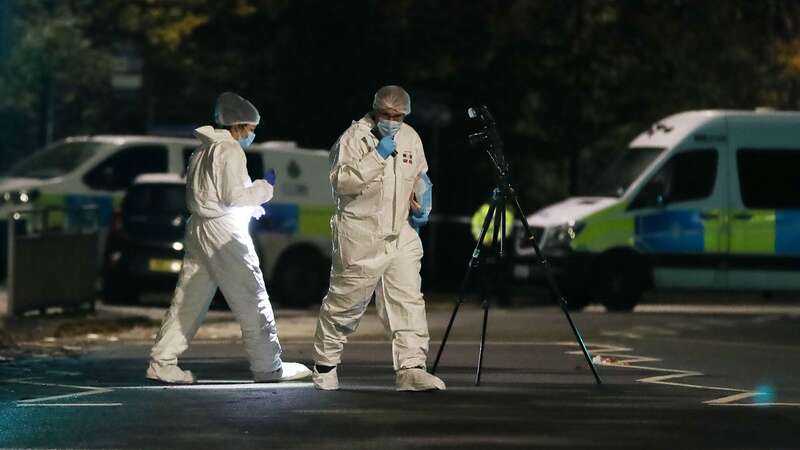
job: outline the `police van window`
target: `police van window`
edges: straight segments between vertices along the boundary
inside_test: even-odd
[[[797,171],[800,166],[800,150],[750,149],[739,149],[737,153],[737,163],[741,196],[744,206],[753,209],[800,209],[800,199],[798,195],[799,181]]]
[[[99,151],[110,145],[94,142],[62,142],[35,153],[10,168],[3,176],[9,177],[32,178],[46,179],[65,175],[72,171],[91,158]]]
[[[663,152],[664,148],[648,147],[633,147],[624,151],[612,164],[605,169],[597,179],[597,181],[586,190],[581,192],[582,195],[592,196],[615,197],[619,197],[623,195],[628,188],[655,159]]]
[[[146,173],[164,173],[168,171],[167,152],[166,146],[137,146],[127,147],[107,158],[84,176],[84,182],[93,189],[106,190],[119,190],[127,188],[138,175]]]
[[[648,182],[639,193],[636,199],[632,202],[631,209],[662,206],[675,203],[704,199],[712,195],[717,173],[717,152],[713,149],[684,151],[672,157]]]

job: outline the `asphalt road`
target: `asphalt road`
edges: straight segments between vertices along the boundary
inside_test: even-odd
[[[650,305],[633,314],[609,314],[593,310],[572,314],[594,357],[604,384],[597,386],[560,310],[554,307],[491,311],[482,385],[473,386],[482,311],[468,305],[460,312],[438,374],[447,382],[448,391],[431,393],[395,393],[389,346],[372,314],[347,348],[340,372],[341,392],[317,392],[310,383],[251,384],[241,344],[231,337],[212,339],[202,333],[182,362],[200,376],[201,383],[193,386],[163,386],[142,379],[150,339],[95,340],[86,353],[71,357],[31,357],[0,363],[0,446],[36,448],[381,448],[705,448],[772,449],[800,447],[800,306],[708,306],[697,303],[685,306]],[[280,312],[278,322],[285,335],[286,359],[310,363],[311,342],[304,335],[313,323],[313,313],[282,319]],[[434,343],[439,341],[451,309],[443,304],[429,313]],[[221,329],[225,320],[210,324]]]

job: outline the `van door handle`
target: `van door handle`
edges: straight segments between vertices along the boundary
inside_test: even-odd
[[[741,212],[733,215],[734,220],[749,220],[753,217],[751,213],[745,212]]]
[[[703,220],[716,220],[720,217],[719,213],[715,212],[701,212],[699,217]]]

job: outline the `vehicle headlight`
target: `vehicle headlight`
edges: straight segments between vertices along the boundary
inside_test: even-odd
[[[567,223],[552,227],[546,231],[543,241],[543,248],[550,249],[561,248],[565,248],[569,247],[572,241],[577,238],[577,237],[584,228],[586,224],[579,222],[569,222]]]
[[[7,204],[13,204],[18,205],[31,203],[38,198],[39,194],[38,190],[32,189],[34,190],[25,190],[17,191],[5,192],[0,195],[0,206]]]

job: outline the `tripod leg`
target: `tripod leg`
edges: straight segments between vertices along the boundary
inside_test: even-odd
[[[566,317],[585,358],[593,374],[597,384],[602,383],[592,359],[580,333],[574,323],[568,310],[568,305],[555,280],[549,262],[542,254],[538,244],[528,224],[524,213],[515,194],[512,194],[515,210],[519,215],[526,233],[527,237],[533,246],[541,264],[544,266],[546,278],[551,288],[558,299],[561,309]]]
[[[481,337],[475,381],[475,385],[479,387],[481,376],[483,359],[484,355],[488,316],[490,305],[490,293],[486,290],[487,286],[483,286],[482,293],[482,307],[484,311],[482,324]],[[505,203],[502,196],[497,196],[498,192],[495,192],[495,199],[497,206],[495,210],[492,237],[492,247],[491,252],[498,253],[499,257],[502,257],[502,248],[503,242],[498,240],[505,213]],[[496,268],[497,263],[496,261],[490,266],[487,265],[484,269],[490,277]]]
[[[459,295],[441,343],[437,352],[436,358],[430,372],[431,374],[435,374],[448,339],[458,310],[460,306],[464,301],[471,277],[472,271],[477,268],[482,246],[488,229],[496,209],[496,204],[493,196],[488,212],[483,223],[482,229],[462,280],[459,291]]]
[[[484,310],[480,345],[478,363],[475,381],[475,386],[480,386],[481,375],[482,371],[482,367],[485,345],[486,332],[487,328],[488,315],[490,306],[489,301],[485,299],[482,304]]]
[[[463,301],[462,297],[459,296],[453,310],[447,327],[436,356],[435,361],[430,371],[431,374],[435,374],[441,357],[447,341],[459,308]]]

